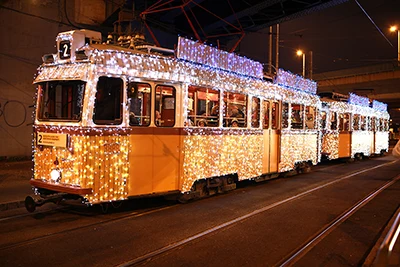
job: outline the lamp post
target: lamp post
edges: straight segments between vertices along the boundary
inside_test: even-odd
[[[398,58],[397,58],[399,65],[400,63],[400,32],[397,26],[391,26],[390,29],[391,32],[396,32],[397,30],[398,36]]]
[[[302,56],[302,75],[305,79],[305,73],[306,69],[305,64],[305,53],[301,50],[297,50],[296,54],[299,56]]]

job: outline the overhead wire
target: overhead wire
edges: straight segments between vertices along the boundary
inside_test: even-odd
[[[373,20],[361,5],[357,0],[354,0],[360,8],[371,22],[380,33],[392,47],[394,47],[393,45],[383,33],[381,30],[376,24]]]

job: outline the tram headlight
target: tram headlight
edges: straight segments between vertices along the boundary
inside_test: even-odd
[[[50,174],[51,180],[54,182],[58,183],[61,179],[61,170],[57,169],[53,169]]]

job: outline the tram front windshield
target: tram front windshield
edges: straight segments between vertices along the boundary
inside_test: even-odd
[[[38,98],[38,120],[43,121],[79,121],[81,118],[85,85],[86,83],[82,81],[50,81],[39,84]]]

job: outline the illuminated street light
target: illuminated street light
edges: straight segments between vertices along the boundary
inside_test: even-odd
[[[398,36],[398,58],[397,58],[399,65],[400,63],[400,32],[397,26],[391,26],[390,29],[391,32],[396,32],[397,30]]]
[[[299,56],[302,56],[302,76],[305,77],[305,53],[301,50],[297,50],[296,54]]]

